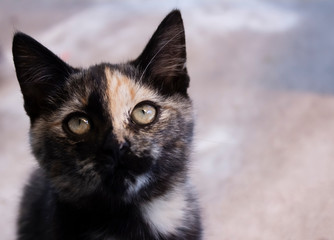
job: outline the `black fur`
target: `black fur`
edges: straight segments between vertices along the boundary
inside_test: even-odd
[[[22,33],[17,32],[13,40],[13,55],[16,72],[25,101],[25,109],[32,121],[32,122],[44,111],[54,110],[52,105],[43,101],[47,96],[52,94],[57,88],[62,88],[65,81],[68,76],[76,70],[74,69],[59,59],[50,51],[32,38]],[[29,45],[29,49],[25,48]]]
[[[16,33],[13,42],[13,53],[17,76],[25,102],[25,109],[31,121],[31,138],[32,150],[40,166],[33,174],[22,199],[18,223],[18,240],[133,239],[201,239],[201,224],[196,199],[188,185],[188,158],[192,139],[193,125],[190,100],[187,94],[189,79],[185,65],[186,59],[184,30],[180,11],[174,10],[164,19],[139,57],[131,62],[116,65],[103,63],[86,69],[74,68],[65,63],[50,51],[30,37],[22,33]],[[108,81],[105,70],[119,72],[140,84],[159,93],[162,100],[154,103],[159,113],[150,125],[138,126],[129,119],[125,130],[130,134],[121,141],[117,138],[113,123],[114,119],[109,108]],[[144,215],[142,207],[160,197],[166,196],[180,187],[184,187],[180,193],[185,199],[184,215],[179,226],[171,232],[166,233],[154,228]],[[81,116],[87,118],[91,124],[89,133],[82,135],[73,134],[66,123],[74,116]],[[149,181],[132,193],[129,189],[144,173],[149,177]],[[155,158],[152,148],[158,146],[159,154]],[[169,104],[173,105],[172,109],[165,107]],[[166,113],[163,118],[160,112]]]

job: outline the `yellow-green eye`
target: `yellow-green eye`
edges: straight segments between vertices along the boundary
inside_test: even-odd
[[[70,118],[67,124],[70,131],[78,135],[82,135],[86,133],[90,130],[90,123],[88,119],[84,117],[77,116],[73,116],[75,117]]]
[[[145,125],[149,124],[153,122],[156,116],[157,112],[156,108],[152,105],[148,103],[139,103],[134,109],[131,114],[131,117],[134,122],[140,125]]]

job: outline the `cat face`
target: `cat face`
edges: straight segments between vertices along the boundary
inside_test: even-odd
[[[26,111],[31,121],[31,141],[33,152],[60,197],[69,201],[97,193],[102,193],[128,201],[132,201],[161,194],[174,184],[184,179],[192,136],[193,124],[191,102],[187,94],[189,79],[185,65],[186,59],[184,31],[181,15],[178,11],[172,11],[161,23],[142,53],[136,60],[123,64],[99,64],[86,69],[78,69],[69,66],[36,41],[23,33],[15,33],[13,47],[14,61],[17,75],[24,98]]]

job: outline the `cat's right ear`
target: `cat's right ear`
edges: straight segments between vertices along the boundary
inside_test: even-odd
[[[24,99],[24,106],[26,111],[32,122],[44,111],[49,109],[51,107],[48,98],[54,94],[56,94],[56,91],[62,88],[69,75],[75,70],[64,62],[49,50],[31,37],[23,33],[19,32],[14,35],[12,48],[14,64],[15,64],[16,73]]]

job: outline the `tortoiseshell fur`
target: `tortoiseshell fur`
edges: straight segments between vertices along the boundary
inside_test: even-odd
[[[19,32],[15,34],[13,42],[13,53],[17,76],[24,99],[24,105],[31,122],[30,136],[32,151],[39,164],[39,168],[33,173],[22,199],[18,222],[18,240],[83,240],[161,239],[201,239],[201,224],[199,211],[188,176],[189,155],[191,148],[193,125],[192,103],[187,93],[189,82],[186,66],[185,38],[182,19],[179,10],[173,10],[161,23],[142,53],[136,60],[121,64],[102,63],[85,69],[71,67],[31,37]],[[154,105],[158,113],[151,124],[142,126],[135,123],[131,118],[131,112],[138,103],[146,101]],[[79,113],[89,117],[91,128],[87,134],[78,136],[67,131],[66,118]]]

